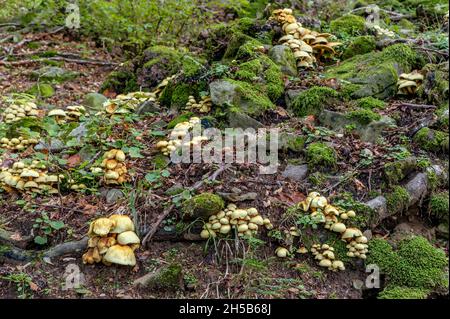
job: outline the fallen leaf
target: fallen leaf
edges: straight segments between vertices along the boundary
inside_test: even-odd
[[[29,286],[31,290],[35,291],[39,291],[39,289],[38,285],[37,285],[33,282],[29,282]]]
[[[67,165],[72,168],[78,166],[82,161],[81,156],[79,154],[75,154],[67,158]]]

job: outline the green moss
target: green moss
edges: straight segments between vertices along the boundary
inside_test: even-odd
[[[273,109],[275,106],[266,94],[264,87],[256,85],[246,82],[229,79],[226,80],[236,86],[236,90],[243,99],[242,103],[238,107],[244,109],[245,113],[252,115],[259,115],[266,110]]]
[[[35,84],[26,92],[37,97],[48,98],[54,95],[55,94],[55,90],[53,88],[50,84],[40,83],[42,84]]]
[[[258,51],[255,51],[255,47],[261,46],[262,43],[255,39],[247,35],[240,32],[234,32],[228,42],[223,58],[224,60],[239,59],[245,59],[255,57]]]
[[[447,100],[446,104],[444,104],[439,108],[437,109],[435,113],[438,118],[438,128],[444,131],[448,131],[449,125],[449,105]]]
[[[296,152],[298,153],[303,151],[306,140],[306,136],[300,136],[296,134],[282,133],[280,137],[280,144],[281,148],[285,151],[290,150],[288,151]]]
[[[334,149],[321,142],[316,142],[309,144],[306,150],[306,154],[308,161],[308,165],[312,168],[317,167],[315,166],[332,168],[335,167],[337,160],[336,153]]]
[[[442,222],[448,221],[449,219],[449,192],[447,191],[443,191],[445,192],[436,193],[431,196],[429,204],[429,210],[431,215],[437,218]]]
[[[166,156],[165,156],[161,154],[156,154],[152,159],[152,164],[153,164],[155,169],[163,169],[167,167],[169,163],[169,161]]]
[[[410,173],[414,171],[417,167],[417,162],[416,158],[412,157],[408,157],[401,160],[397,160],[393,162],[389,162],[384,165],[384,174],[387,181],[389,185],[396,185],[406,177]]]
[[[154,290],[169,290],[171,291],[180,289],[182,281],[183,276],[182,271],[182,266],[177,263],[172,263],[159,269],[155,275],[151,277],[147,284],[147,288]]]
[[[183,108],[189,100],[189,96],[195,96],[197,92],[196,93],[195,87],[189,84],[185,83],[178,83],[173,90],[171,98],[171,103],[170,105],[175,107],[179,109]]]
[[[391,287],[387,287],[378,295],[378,299],[426,299],[429,293],[429,290],[425,289],[416,288],[402,287],[395,286]]]
[[[176,117],[167,124],[167,129],[172,129],[179,123],[189,121],[189,120],[193,115],[194,117],[194,113],[190,112],[186,112],[188,113],[184,113]]]
[[[129,71],[112,71],[108,76],[104,83],[102,85],[99,91],[100,93],[104,93],[106,90],[110,90],[114,92],[119,94],[137,91],[139,90],[139,86],[137,82],[137,77],[133,72]]]
[[[427,73],[427,76],[424,82],[424,85],[420,86],[417,92],[419,96],[426,99],[430,104],[439,105],[448,104],[449,94],[449,65],[448,61],[443,63],[437,64],[428,64],[424,66],[423,71]]]
[[[423,149],[429,151],[434,152],[438,152],[447,151],[449,148],[449,137],[448,133],[443,132],[431,129],[427,127],[424,127],[415,134],[413,139],[415,143]]]
[[[432,289],[449,286],[445,279],[445,268],[447,265],[447,259],[445,253],[440,249],[435,248],[424,238],[419,236],[402,240],[398,245],[398,250],[394,251],[389,243],[382,239],[374,239],[369,242],[369,252],[366,264],[376,264],[386,276],[387,286],[397,286],[424,289]]]
[[[373,112],[372,110],[366,109],[359,109],[361,110],[356,110],[348,112],[346,115],[347,119],[353,120],[362,125],[366,125],[372,122],[372,121],[376,121],[380,119],[382,117],[377,113]]]
[[[224,208],[225,204],[221,197],[217,195],[210,193],[202,193],[191,198],[185,201],[182,208],[184,218],[192,219],[201,218],[206,219],[210,216],[220,211]]]
[[[206,61],[199,60],[187,55],[184,55],[182,59],[182,66],[183,72],[186,77],[193,77],[200,74],[203,69],[204,71],[204,66],[206,62]]]
[[[398,24],[399,26],[404,29],[414,30],[416,26],[415,24],[408,20],[404,18],[398,22]]]
[[[293,99],[292,104],[292,108],[297,116],[317,115],[320,114],[326,105],[330,105],[339,97],[339,93],[333,89],[328,87],[322,87],[316,86],[302,92]]]
[[[320,187],[324,186],[327,180],[327,175],[319,171],[317,171],[308,175],[308,179],[311,184],[319,188]]]
[[[407,207],[410,197],[409,193],[407,191],[404,187],[399,186],[395,186],[389,193],[385,195],[387,202],[387,208],[389,212],[394,214],[402,212]]]
[[[342,59],[347,59],[352,57],[356,55],[368,53],[375,50],[376,48],[376,42],[374,37],[372,36],[360,36],[353,39],[353,40],[350,45],[346,48],[342,56]]]
[[[348,14],[331,21],[330,26],[331,31],[335,34],[348,35],[358,35],[363,33],[365,29],[365,20],[363,17],[350,14]]]
[[[361,98],[355,101],[357,106],[360,108],[372,110],[373,109],[384,109],[386,105],[387,104],[383,101],[370,96],[368,97]]]

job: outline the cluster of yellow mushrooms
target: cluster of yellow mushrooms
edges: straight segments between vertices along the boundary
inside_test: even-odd
[[[193,96],[189,96],[188,102],[186,104],[186,110],[195,111],[201,113],[209,113],[211,110],[212,106],[212,102],[210,97],[208,96],[203,96],[199,102],[197,104],[197,102]]]
[[[328,33],[319,33],[303,27],[292,14],[292,10],[288,8],[275,10],[273,11],[271,19],[275,20],[282,25],[282,29],[285,35],[280,38],[279,42],[287,46],[292,50],[297,62],[297,66],[300,68],[312,68],[317,60],[326,54],[335,54],[334,47],[342,44],[338,42],[330,42],[328,39],[333,35]]]
[[[395,37],[395,33],[394,32],[387,29],[383,28],[378,25],[373,25],[373,28],[377,36],[384,36],[391,37]]]
[[[342,241],[346,242],[347,254],[348,257],[353,257],[362,259],[366,259],[368,251],[367,239],[358,228],[346,226],[345,221],[352,218],[356,217],[356,213],[352,210],[345,211],[328,203],[328,200],[317,192],[311,192],[305,199],[297,205],[302,211],[307,212],[319,223],[324,224],[324,228],[339,234]],[[345,270],[343,262],[335,259],[334,248],[326,244],[313,244],[310,250],[318,261],[320,266],[325,267],[331,270]],[[275,252],[278,257],[283,258],[289,256],[289,251],[283,247],[278,247]],[[297,253],[305,254],[309,252],[306,247],[302,246],[297,251]],[[297,235],[295,227],[289,231],[291,235]]]
[[[49,174],[45,165],[36,160],[31,162],[31,164],[26,164],[20,161],[13,164],[11,168],[3,167],[0,173],[0,186],[8,191],[15,189],[22,192],[56,194],[58,193],[56,186],[59,181],[65,177],[62,175]]]
[[[238,236],[253,236],[257,234],[259,228],[264,227],[269,230],[273,229],[273,225],[268,218],[263,218],[259,213],[256,208],[239,209],[235,204],[229,204],[225,209],[216,214],[210,216],[208,222],[204,224],[203,229],[200,234],[201,238],[206,239],[216,237],[218,234],[225,235],[229,234],[232,230],[236,231]]]
[[[198,135],[194,136],[187,141],[185,140],[186,136],[190,137],[189,132],[196,127],[200,128],[201,122],[198,117],[192,117],[187,121],[181,122],[176,125],[171,132],[169,136],[169,140],[164,140],[157,142],[156,147],[159,150],[165,155],[168,156],[179,148],[183,146],[188,147],[197,145],[204,141],[208,140],[207,136]]]
[[[87,115],[85,107],[80,105],[75,105],[71,106],[66,106],[66,110],[60,109],[53,109],[46,115],[50,117],[54,117],[56,122],[59,124],[63,124],[67,122],[70,122],[79,121],[79,118],[83,115]]]
[[[36,138],[27,138],[23,136],[17,136],[19,137],[9,139],[9,138],[4,137],[0,139],[0,144],[1,148],[7,149],[10,150],[16,150],[20,151],[23,150],[29,146],[30,146],[34,145],[38,143],[38,139]]]
[[[10,105],[4,109],[2,117],[4,122],[8,124],[12,123],[21,119],[29,117],[38,117],[39,113],[37,106],[34,102],[27,98],[25,99],[18,99],[10,101]]]
[[[406,73],[402,73],[399,77],[399,79],[397,83],[398,89],[398,94],[409,95],[415,94],[415,93],[417,89],[422,83],[424,79],[424,76],[416,70],[412,72],[407,74]]]
[[[83,264],[92,264],[102,262],[106,265],[116,264],[130,266],[134,266],[136,262],[134,251],[140,247],[140,240],[135,231],[134,223],[127,215],[113,215],[108,218],[101,218],[97,219],[90,224],[88,235],[89,236],[87,252],[82,257]]]
[[[95,173],[99,173],[104,172],[104,183],[107,185],[116,185],[121,184],[127,181],[129,177],[127,173],[126,158],[126,154],[121,150],[117,149],[113,149],[106,152],[103,157],[103,161],[101,162],[100,167],[92,167],[91,172]]]

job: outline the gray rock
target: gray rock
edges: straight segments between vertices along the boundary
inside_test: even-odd
[[[214,104],[220,106],[224,106],[236,104],[238,102],[239,98],[237,90],[237,86],[225,80],[217,80],[210,83],[209,87],[210,89],[211,99]]]
[[[45,66],[41,68],[32,72],[31,77],[42,82],[54,82],[58,83],[73,79],[79,76],[80,73],[53,66]]]
[[[292,105],[292,101],[304,90],[298,89],[288,89],[290,90],[286,90],[285,95],[285,102],[288,109],[290,109]]]
[[[161,109],[159,103],[155,101],[151,101],[149,100],[144,102],[137,108],[136,113],[140,115],[147,113],[157,113],[161,111]]]
[[[307,177],[308,171],[308,166],[307,164],[301,165],[294,165],[288,164],[282,174],[283,177],[291,179],[298,182],[303,180]]]
[[[104,95],[97,93],[89,93],[84,96],[84,98],[82,104],[84,106],[90,110],[94,111],[98,111],[103,110],[103,103],[108,100],[107,99]]]
[[[258,128],[264,127],[264,125],[258,121],[247,115],[243,113],[235,112],[230,112],[228,116],[228,119],[229,127],[234,128],[240,128],[244,129],[251,128],[257,129]]]
[[[436,229],[436,234],[441,237],[448,240],[449,238],[449,225],[444,223],[440,223]]]
[[[65,147],[65,145],[61,140],[57,139],[51,139],[50,141],[50,145],[43,141],[41,141],[33,148],[37,151],[50,150],[48,151],[57,152],[63,150]]]
[[[72,130],[69,134],[70,137],[74,137],[79,141],[81,141],[81,137],[82,138],[86,137],[88,132],[87,131],[86,124],[84,123],[80,123],[79,126]]]
[[[114,189],[103,189],[101,192],[104,197],[105,197],[107,204],[114,204],[120,199],[124,197],[124,196],[123,192],[119,189],[112,188]]]
[[[373,224],[376,225],[384,219],[390,216],[392,214],[389,214],[387,207],[387,201],[385,197],[380,195],[373,199],[365,203],[365,205],[366,205],[374,211],[376,215],[373,220]]]
[[[282,72],[287,75],[293,76],[297,76],[297,72],[296,61],[291,49],[287,46],[283,45],[275,45],[269,50],[268,54],[271,59],[280,66]]]
[[[428,179],[426,174],[424,173],[418,173],[405,185],[405,189],[406,189],[410,196],[408,206],[412,206],[421,201],[428,193]]]

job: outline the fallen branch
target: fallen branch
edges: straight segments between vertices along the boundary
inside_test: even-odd
[[[42,256],[45,257],[52,258],[61,256],[67,254],[81,251],[87,248],[88,237],[85,237],[81,239],[82,240],[68,242],[60,244],[45,251]]]
[[[0,65],[11,66],[15,66],[26,65],[35,63],[39,63],[43,61],[53,60],[54,61],[63,61],[71,63],[84,64],[102,65],[107,66],[113,66],[118,65],[118,63],[105,61],[91,60],[80,59],[76,59],[61,57],[50,57],[48,58],[42,58],[30,60],[14,61],[10,62],[6,61],[0,61]]]
[[[152,226],[150,230],[145,236],[142,241],[142,246],[146,247],[148,241],[149,242],[152,238],[154,234],[155,234],[163,220],[169,215],[175,206],[174,204],[171,205],[163,211],[163,212]]]
[[[398,106],[402,107],[403,106],[411,108],[420,109],[436,109],[437,107],[433,105],[419,104],[409,103],[404,102],[397,104],[393,104],[394,106]]]

